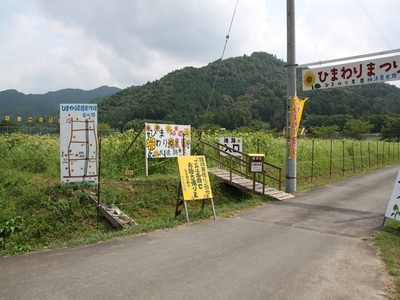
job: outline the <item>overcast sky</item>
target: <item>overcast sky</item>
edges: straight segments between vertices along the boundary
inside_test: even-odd
[[[134,85],[141,85],[158,79],[170,72],[188,66],[200,67],[220,58],[231,22],[237,0],[67,0],[0,0],[0,90],[15,89],[26,94],[33,93],[42,93],[68,88],[93,89],[103,85],[125,88]],[[296,0],[296,62],[300,64],[346,57],[400,48],[399,16],[400,0]],[[224,58],[248,55],[256,51],[268,52],[286,61],[286,0],[239,0]]]

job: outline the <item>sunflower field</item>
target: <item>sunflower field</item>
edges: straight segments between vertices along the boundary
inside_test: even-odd
[[[179,179],[177,160],[172,158],[156,158],[148,160],[148,176],[146,176],[145,147],[145,135],[131,130],[125,132],[102,136],[99,140],[99,149],[101,169],[100,181],[102,202],[109,205],[116,205],[139,224],[133,228],[116,232],[97,219],[97,212],[86,190],[96,191],[98,186],[64,185],[60,184],[60,141],[57,136],[43,135],[30,135],[19,133],[0,135],[0,254],[9,254],[92,242],[118,235],[129,234],[173,226],[184,222],[184,218],[174,218]],[[399,144],[379,141],[319,140],[300,138],[298,142],[297,157],[297,189],[300,190],[400,162]],[[220,137],[241,137],[244,153],[260,153],[265,155],[265,161],[281,167],[285,176],[286,150],[286,139],[267,132],[258,132],[219,131],[202,133],[201,140],[211,143],[218,142]],[[251,194],[226,185],[210,175],[217,215],[229,216],[232,212],[253,206],[269,199],[260,196],[253,201]],[[191,203],[191,220],[210,218],[211,209],[202,210],[196,203]],[[191,135],[191,155],[202,155],[202,150],[198,143],[199,134],[192,130]]]

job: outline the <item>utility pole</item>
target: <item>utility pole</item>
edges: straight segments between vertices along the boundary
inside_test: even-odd
[[[293,144],[291,140],[290,132],[292,121],[290,117],[291,99],[296,98],[296,60],[295,37],[295,0],[287,0],[287,91],[286,114],[286,179],[286,192],[296,192],[296,156],[295,156],[297,149],[297,137]]]

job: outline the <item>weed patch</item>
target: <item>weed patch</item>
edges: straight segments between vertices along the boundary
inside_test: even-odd
[[[117,231],[111,229],[101,220],[97,223],[97,211],[93,201],[85,191],[97,193],[97,186],[79,185],[68,186],[60,184],[59,139],[53,137],[24,135],[19,133],[0,136],[0,149],[2,156],[0,163],[0,255],[7,255],[52,248],[92,243],[114,237],[145,233],[159,229],[177,226],[185,222],[185,216],[174,217],[179,181],[178,165],[175,159],[154,159],[149,162],[149,176],[145,175],[144,160],[144,139],[140,138],[127,150],[136,134],[133,130],[120,134],[112,135],[102,138],[102,174],[100,188],[100,201],[110,206],[117,205],[123,212],[136,221],[139,225]],[[396,163],[400,155],[395,148],[389,153],[390,146],[380,142],[326,141],[322,140],[298,139],[297,171],[297,188],[301,190],[365,172]],[[219,217],[233,217],[239,212],[253,208],[273,199],[266,197],[257,196],[253,198],[251,193],[242,191],[226,184],[210,174],[210,181],[214,198],[216,212]],[[243,141],[243,152],[265,154],[265,160],[284,169],[286,140],[261,132],[253,133],[231,132],[230,136],[241,136]],[[375,243],[380,247],[383,258],[388,266],[389,273],[396,278],[400,277],[400,239],[397,222],[388,222],[384,229],[374,237]],[[188,201],[190,221],[198,221],[213,218],[211,206],[207,200],[203,210],[201,201]],[[203,139],[210,143],[218,142],[221,134],[204,134]],[[133,170],[133,176],[124,175],[126,170]],[[208,167],[215,166],[211,161]]]
[[[393,276],[396,284],[397,292],[396,294],[399,300],[400,298],[400,222],[393,220],[388,220],[385,225],[379,233],[372,238],[375,244],[379,247],[380,251],[380,256],[385,262],[388,273]]]

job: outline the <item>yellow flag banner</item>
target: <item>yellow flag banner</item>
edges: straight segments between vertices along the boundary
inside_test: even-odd
[[[299,128],[302,114],[305,102],[309,99],[308,98],[302,99],[297,98],[299,97],[292,97],[290,100],[290,133],[290,152],[289,157],[292,158],[296,158],[297,152],[297,135]]]

